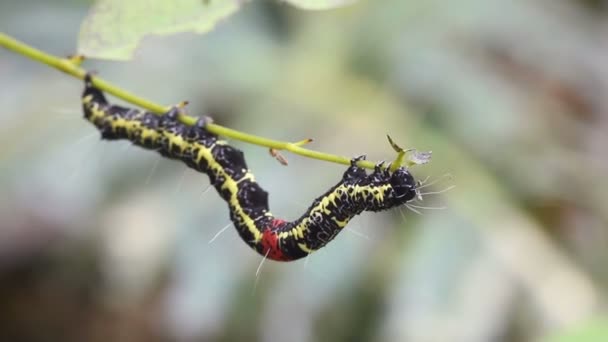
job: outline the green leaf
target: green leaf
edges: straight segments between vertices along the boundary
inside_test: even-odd
[[[323,10],[350,5],[358,0],[282,0],[302,9],[311,10]]]
[[[595,318],[571,330],[558,334],[555,336],[545,339],[544,342],[601,342],[608,341],[608,318]]]
[[[88,57],[109,59],[126,60],[130,58],[142,38],[148,35],[167,35],[182,32],[190,32],[203,33],[212,29],[217,22],[236,12],[246,0],[97,0],[84,20],[81,27],[78,44],[78,52]]]

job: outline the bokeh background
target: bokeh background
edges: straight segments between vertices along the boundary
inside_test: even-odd
[[[229,222],[227,209],[203,175],[124,142],[100,142],[98,132],[82,118],[79,102],[82,82],[0,48],[0,341],[463,341],[606,340],[608,280],[608,7],[604,1],[548,0],[474,0],[458,1],[416,0],[365,1],[335,10],[310,12],[272,1],[251,2],[206,35],[185,34],[146,38],[131,62],[88,61],[83,65],[118,85],[159,103],[169,104],[188,99],[191,114],[208,114],[225,126],[280,140],[316,139],[311,148],[346,156],[366,153],[371,160],[391,160],[394,155],[384,136],[388,133],[402,146],[434,151],[432,163],[411,169],[418,178],[438,182],[424,190],[445,193],[425,195],[420,214],[404,209],[359,216],[334,242],[305,260],[292,263],[265,262],[256,277],[261,258],[244,245],[232,227],[213,239]],[[280,166],[263,148],[231,141],[244,151],[257,180],[269,191],[272,212],[291,220],[299,216],[313,199],[339,179],[345,167],[288,154],[289,167]],[[75,52],[79,27],[91,2],[74,0],[0,1],[0,31],[59,56]]]

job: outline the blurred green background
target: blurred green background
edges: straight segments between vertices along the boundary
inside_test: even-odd
[[[254,134],[282,140],[316,139],[310,148],[346,156],[366,153],[371,160],[391,160],[394,155],[384,136],[388,133],[402,146],[434,151],[432,163],[411,170],[420,179],[440,180],[429,191],[453,190],[425,197],[422,205],[447,209],[420,209],[422,216],[405,209],[358,216],[336,240],[306,260],[290,263],[265,262],[258,278],[255,274],[261,259],[230,229],[208,243],[229,221],[227,207],[209,186],[206,176],[124,142],[103,142],[94,127],[82,119],[79,101],[82,82],[0,48],[0,341],[607,341],[608,257],[608,39],[608,5],[602,1],[548,0],[471,0],[452,2],[432,0],[369,0],[336,10],[307,12],[271,0],[249,3],[209,33],[146,38],[130,62],[85,61],[84,67],[139,95],[167,105],[190,99],[189,113],[212,115],[217,123]],[[338,181],[345,167],[288,154],[289,167],[280,166],[263,148],[231,141],[243,151],[259,183],[269,192],[272,212],[289,220],[298,217],[314,198]],[[80,24],[91,2],[74,0],[0,1],[0,30],[45,51],[62,56],[74,53]]]

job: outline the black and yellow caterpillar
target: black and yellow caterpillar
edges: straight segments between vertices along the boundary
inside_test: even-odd
[[[109,104],[103,93],[92,84],[91,78],[88,74],[85,78],[85,88],[82,98],[84,117],[100,130],[102,139],[112,140],[126,139],[141,147],[158,151],[163,156],[184,161],[189,167],[208,175],[211,183],[229,206],[230,217],[242,239],[260,254],[273,260],[290,261],[304,257],[324,246],[336,236],[354,216],[364,211],[380,211],[404,204],[417,196],[416,182],[406,168],[401,167],[392,172],[378,164],[371,175],[355,164],[364,157],[354,158],[339,183],[315,200],[305,213],[297,220],[290,222],[276,218],[269,212],[268,193],[261,188],[248,168],[242,152],[226,143],[205,129],[206,120],[201,118],[195,126],[184,125],[177,120],[179,109],[174,107],[162,116],[149,112]]]

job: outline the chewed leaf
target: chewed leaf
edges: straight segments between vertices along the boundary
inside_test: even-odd
[[[352,4],[358,0],[284,0],[284,1],[302,9],[309,10],[322,10],[335,8],[344,6]]]
[[[432,151],[418,151],[414,149],[407,151],[407,156],[406,160],[408,165],[418,165],[425,164],[429,162],[430,162],[432,155]]]
[[[394,171],[398,168],[404,164],[407,166],[419,165],[428,163],[431,159],[432,155],[432,151],[422,152],[418,151],[415,149],[404,149],[395,143],[391,137],[387,134],[387,138],[392,148],[397,152],[397,156],[393,162],[390,171]]]
[[[203,33],[209,31],[221,20],[236,12],[246,0],[102,0],[97,0],[82,23],[78,43],[78,53],[88,57],[121,60],[126,60],[130,58],[141,40],[148,35],[165,35],[183,32],[190,32]]]

